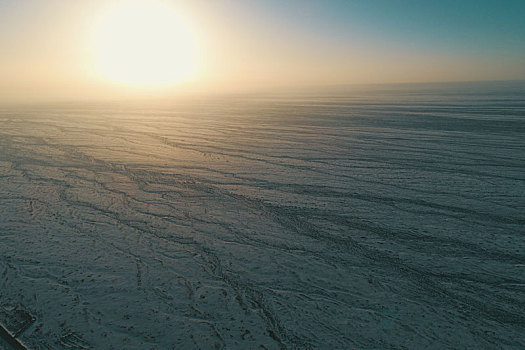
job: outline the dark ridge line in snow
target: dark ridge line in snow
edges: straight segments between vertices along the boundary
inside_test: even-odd
[[[12,347],[13,350],[28,350],[28,348],[16,338],[1,324],[0,325],[0,336],[8,345]]]

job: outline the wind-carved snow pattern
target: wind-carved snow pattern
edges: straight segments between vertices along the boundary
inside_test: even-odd
[[[321,348],[519,348],[525,346],[525,108],[522,95],[478,93],[452,94],[444,93],[378,92],[372,95],[339,94],[328,97],[244,97],[142,104],[68,105],[1,109],[0,114],[0,315],[18,309],[32,319],[16,337],[32,349],[146,349],[237,348],[296,349]]]

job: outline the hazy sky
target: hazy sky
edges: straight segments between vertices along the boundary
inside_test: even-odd
[[[244,0],[188,1],[136,0],[149,4],[160,3],[178,16],[185,29],[163,29],[162,35],[150,29],[161,22],[157,13],[139,10],[128,16],[125,23],[119,16],[126,11],[126,1],[94,0],[0,0],[0,100],[121,96],[130,93],[146,94],[197,91],[225,92],[288,87],[335,84],[525,79],[525,1],[443,0],[439,1],[379,0],[370,1],[344,0]],[[139,84],[158,81],[160,74],[173,80],[160,84]],[[115,44],[115,40],[128,43],[126,47]]]

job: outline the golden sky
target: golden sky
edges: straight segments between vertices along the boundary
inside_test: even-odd
[[[480,7],[472,18],[457,15],[458,8],[450,8],[458,18],[454,19],[447,11],[438,12],[431,8],[417,7],[384,14],[390,3],[379,1],[373,6],[357,1],[350,7],[347,2],[297,1],[241,1],[97,0],[64,1],[60,0],[0,0],[0,100],[28,100],[106,98],[140,95],[159,95],[175,93],[253,91],[291,87],[370,83],[525,79],[525,64],[522,35],[524,26],[510,14],[521,9],[519,2],[510,2],[496,12],[497,22],[476,22],[479,16],[495,13],[493,9]],[[431,20],[442,15],[442,20]]]

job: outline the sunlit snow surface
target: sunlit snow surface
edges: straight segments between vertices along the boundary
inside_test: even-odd
[[[0,322],[9,328],[15,313],[22,310],[35,318],[17,336],[30,348],[170,349],[195,348],[299,348],[523,348],[525,341],[525,85],[494,83],[395,87],[282,95],[250,95],[138,103],[74,104],[0,108]]]

